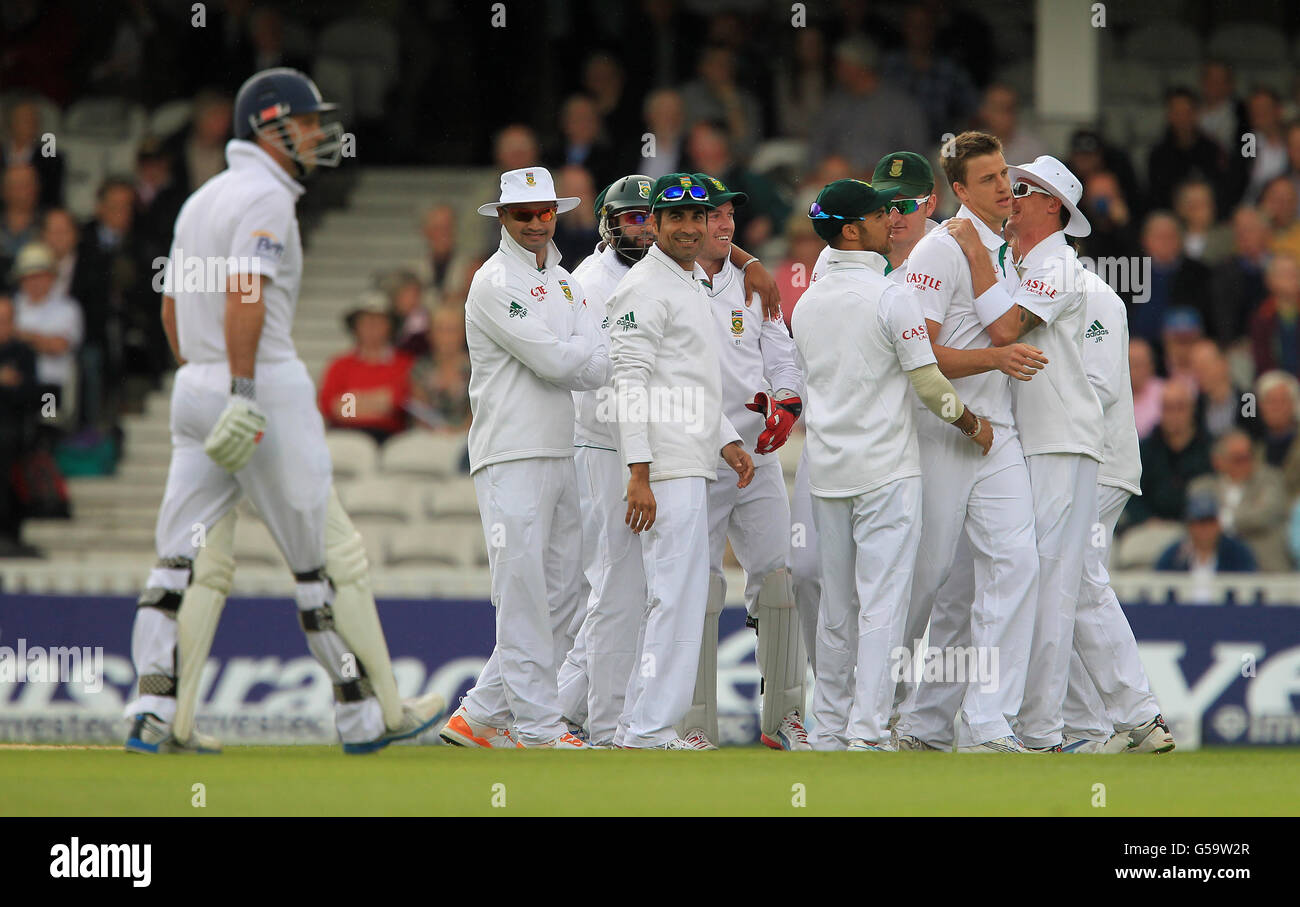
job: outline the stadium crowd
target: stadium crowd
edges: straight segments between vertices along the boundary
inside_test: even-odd
[[[1012,163],[1057,154],[1084,183],[1083,209],[1095,229],[1079,246],[1129,304],[1131,382],[1142,445],[1143,490],[1122,519],[1116,555],[1121,565],[1205,571],[1300,568],[1300,82],[1258,37],[1247,59],[1233,53],[1223,9],[1187,2],[1169,40],[1142,60],[1163,90],[1129,119],[1112,114],[1135,106],[1103,78],[1102,116],[1055,144],[1032,116],[1030,33],[987,4],[920,2],[896,9],[860,0],[808,5],[806,27],[789,28],[790,9],[759,2],[575,2],[509,9],[504,29],[458,2],[393,3],[363,21],[346,4],[326,2],[311,10],[238,0],[209,3],[201,30],[163,3],[140,0],[86,17],[73,4],[20,2],[5,12],[10,50],[0,65],[5,88],[0,268],[5,288],[0,304],[0,481],[33,449],[60,447],[62,465],[121,447],[120,422],[172,365],[158,319],[151,261],[167,252],[174,215],[190,191],[224,166],[232,90],[255,68],[292,64],[312,73],[328,96],[342,98],[346,123],[367,150],[364,161],[552,169],[559,193],[585,202],[560,220],[555,242],[574,267],[598,242],[592,199],[623,173],[708,172],[751,199],[737,215],[737,243],[774,263],[788,322],[822,244],[808,222],[809,192],[845,175],[866,178],[874,161],[894,149],[913,149],[936,158],[943,134],[979,127],[999,136]],[[400,271],[375,275],[374,287],[345,321],[354,346],[330,363],[319,384],[326,422],[384,439],[408,429],[464,434],[469,422],[463,307],[470,276],[496,245],[495,228],[469,243],[458,226],[465,212],[437,203],[419,218],[425,253]],[[45,154],[43,112],[92,98],[127,98],[158,110],[185,101],[165,135],[149,130],[135,145],[129,172],[105,174],[82,218],[70,211],[65,192],[75,178],[63,154]],[[1163,23],[1114,21],[1103,36],[1115,67],[1138,64],[1128,43]],[[510,91],[511,79],[474,80],[474,67],[530,61],[529,92]],[[19,503],[12,487],[0,499],[0,544],[16,544]],[[1249,25],[1290,47],[1300,16]],[[39,412],[44,391],[58,395],[58,419]],[[536,54],[539,34],[564,52]],[[956,208],[942,196],[938,220]]]

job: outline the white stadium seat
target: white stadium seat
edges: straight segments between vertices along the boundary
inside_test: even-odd
[[[178,132],[190,122],[193,110],[193,102],[186,99],[165,102],[151,112],[148,118],[148,134],[163,140]]]
[[[479,510],[474,481],[467,477],[453,477],[439,482],[429,487],[425,495],[425,512],[432,517],[463,516],[479,516]]]
[[[370,476],[375,472],[379,456],[379,446],[371,436],[363,432],[340,429],[327,430],[326,437],[333,466],[333,473],[336,478],[355,479]]]
[[[387,475],[413,475],[427,477],[449,477],[459,474],[459,465],[466,448],[468,438],[464,435],[447,435],[417,430],[411,430],[389,439],[380,451],[380,471]]]
[[[368,477],[340,486],[340,498],[346,510],[353,519],[366,518],[376,521],[386,520],[390,523],[406,523],[411,521],[416,511],[418,497],[412,494],[408,483],[389,477]]]
[[[480,555],[483,550],[483,540],[481,530],[477,525],[463,521],[439,521],[406,528],[391,535],[388,551],[387,566],[441,565],[471,568],[481,562]]]

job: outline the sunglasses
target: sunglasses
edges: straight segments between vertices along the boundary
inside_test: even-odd
[[[833,214],[824,211],[818,203],[814,202],[810,207],[808,216],[812,219],[828,219],[832,218],[847,221],[866,221],[865,216],[861,217],[850,217]]]
[[[1018,181],[1012,185],[1012,196],[1015,198],[1025,198],[1032,194],[1042,194],[1050,198],[1054,197],[1051,192],[1023,181]]]
[[[508,213],[513,220],[520,223],[529,223],[536,217],[543,223],[548,223],[557,215],[557,207],[548,207],[543,209],[509,209]]]
[[[891,200],[886,207],[891,211],[896,211],[901,215],[909,215],[921,210],[928,200],[928,198],[895,199]]]
[[[675,201],[683,199],[689,191],[690,198],[695,200],[704,201],[708,199],[708,192],[703,186],[693,185],[688,188],[680,186],[672,186],[667,188],[659,194],[658,199],[662,201]]]
[[[635,212],[623,212],[617,216],[617,222],[623,225],[644,225],[649,219],[649,215],[645,212],[637,211]]]

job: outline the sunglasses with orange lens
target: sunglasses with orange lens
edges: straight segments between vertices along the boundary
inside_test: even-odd
[[[536,217],[543,223],[547,223],[554,219],[557,213],[558,208],[553,206],[540,209],[522,209],[516,208],[508,209],[508,213],[513,220],[520,223],[527,223],[532,221]]]

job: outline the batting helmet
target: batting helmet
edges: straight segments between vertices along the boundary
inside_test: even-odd
[[[236,138],[252,141],[256,138],[266,138],[278,145],[298,164],[300,177],[306,172],[308,163],[318,166],[337,166],[341,157],[342,125],[336,122],[321,125],[322,137],[311,150],[310,160],[304,158],[300,148],[304,137],[297,124],[288,119],[293,116],[312,113],[326,113],[336,110],[336,105],[324,102],[318,88],[308,76],[292,68],[280,67],[262,71],[253,75],[240,88],[234,103],[233,124]]]
[[[594,209],[599,221],[597,229],[602,240],[628,261],[635,263],[643,257],[649,245],[649,241],[633,239],[624,235],[622,226],[616,223],[619,214],[635,210],[644,211],[648,216],[650,208],[650,191],[654,179],[642,174],[632,174],[617,180],[600,193],[595,202]],[[650,233],[642,234],[648,238]]]

